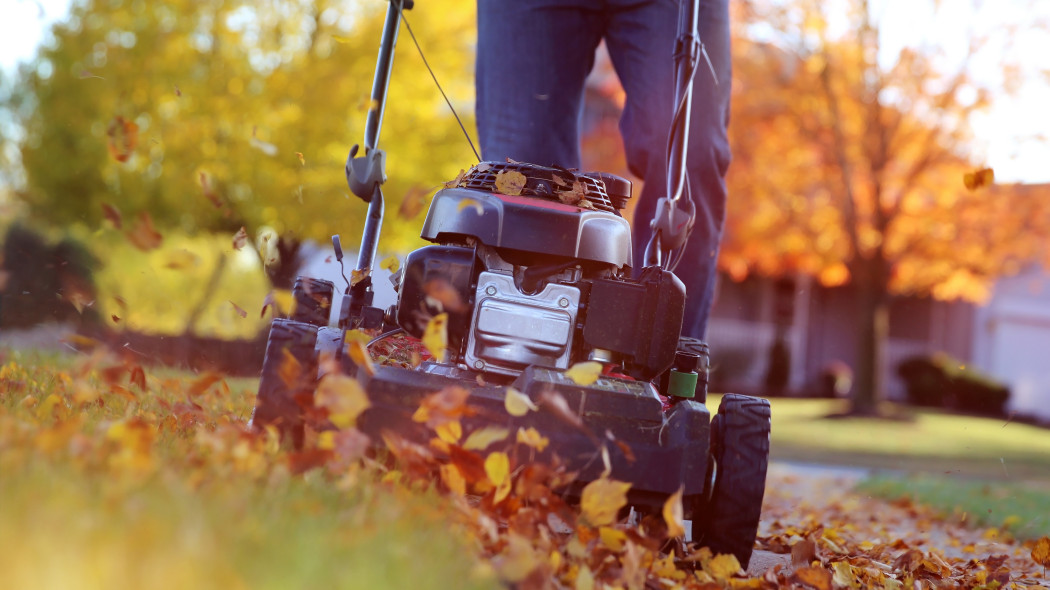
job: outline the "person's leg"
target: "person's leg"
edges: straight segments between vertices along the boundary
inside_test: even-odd
[[[621,124],[629,168],[646,181],[634,215],[634,261],[638,270],[651,233],[649,227],[658,199],[666,195],[666,160],[668,135],[673,106],[673,51],[677,34],[678,2],[669,0],[640,3],[634,0],[614,0],[620,7],[614,11],[605,36],[611,58],[626,91],[626,102]],[[717,86],[702,56],[695,75],[687,173],[697,211],[695,225],[683,258],[675,272],[687,287],[687,305],[682,335],[703,338],[713,298],[717,254],[724,224],[726,191],[724,178],[730,159],[727,131],[729,112],[731,66],[730,62],[728,0],[700,0],[699,33],[717,75]]]
[[[478,38],[476,76],[477,103],[476,116],[483,159],[501,161],[507,158],[530,163],[576,168],[580,165],[579,131],[584,80],[591,69],[604,24],[601,0],[478,0]]]

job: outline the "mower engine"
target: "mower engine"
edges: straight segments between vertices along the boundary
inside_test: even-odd
[[[412,252],[396,280],[399,297],[394,314],[397,324],[413,337],[422,338],[430,318],[447,312],[448,356],[445,364],[468,370],[515,377],[531,364],[565,370],[578,361],[593,360],[620,367],[620,372],[647,381],[668,369],[674,361],[685,304],[685,286],[671,273],[657,267],[647,268],[638,279],[631,279],[631,226],[620,214],[632,195],[630,181],[607,173],[574,173],[566,170],[519,163],[484,162],[472,168],[454,187],[442,189],[435,195],[420,235],[435,244]]]

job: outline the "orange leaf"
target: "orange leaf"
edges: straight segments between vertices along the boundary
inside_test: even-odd
[[[806,566],[808,567],[798,568],[795,572],[794,576],[797,580],[818,590],[831,590],[832,586],[832,573],[823,568]]]
[[[113,205],[106,203],[102,203],[101,206],[102,206],[104,218],[111,222],[115,229],[121,229],[123,225],[122,220],[122,216],[119,210]]]
[[[236,233],[233,238],[232,245],[235,250],[240,250],[247,244],[248,238],[245,227],[242,226]]]
[[[327,409],[332,423],[341,428],[345,428],[353,425],[360,414],[370,406],[370,402],[362,387],[357,380],[342,374],[331,373],[324,376],[318,385],[314,399],[315,406]]]
[[[1037,541],[1036,542],[1031,552],[1031,556],[1034,561],[1044,567],[1050,567],[1050,538],[1044,536]]]
[[[161,234],[156,231],[151,218],[148,213],[144,211],[138,216],[134,225],[126,234],[129,241],[137,248],[143,251],[149,251],[157,248],[161,245],[163,238]]]
[[[409,220],[415,218],[422,210],[425,204],[426,198],[430,191],[419,185],[412,185],[402,198],[398,211],[398,216],[402,219]]]
[[[684,522],[683,497],[683,488],[681,487],[666,500],[662,511],[665,522],[667,524],[669,537],[679,537],[685,535]]]
[[[117,161],[123,163],[128,161],[137,144],[138,138],[138,127],[136,123],[126,120],[120,116],[116,116],[107,129],[107,147],[110,154]]]

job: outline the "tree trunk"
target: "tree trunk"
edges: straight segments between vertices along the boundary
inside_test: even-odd
[[[857,350],[856,372],[852,397],[852,414],[873,415],[878,413],[878,403],[884,394],[885,348],[888,335],[889,303],[884,260],[879,256],[855,260],[853,274],[856,291]]]

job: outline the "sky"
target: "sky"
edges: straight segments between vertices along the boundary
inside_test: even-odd
[[[984,157],[984,163],[994,169],[997,182],[1050,182],[1050,116],[1047,112],[1050,101],[1050,29],[1015,39],[1014,61],[1022,65],[1025,81],[1014,97],[998,96],[990,112],[976,118],[973,124],[978,143],[975,151]],[[896,46],[923,43],[938,44],[948,48],[958,46],[968,31],[1003,23],[1031,22],[1038,18],[1050,19],[1050,1],[1001,0],[986,3],[983,10],[975,11],[966,8],[970,3],[959,0],[941,2],[942,8],[947,8],[945,16],[934,20],[922,2],[915,0],[883,0],[874,3],[882,18],[884,36],[883,44],[887,54],[893,53]],[[0,0],[4,5],[0,26],[0,67],[7,76],[13,72],[18,62],[31,60],[51,23],[66,17],[72,0]],[[999,80],[998,61],[977,59],[977,75],[994,85]]]

